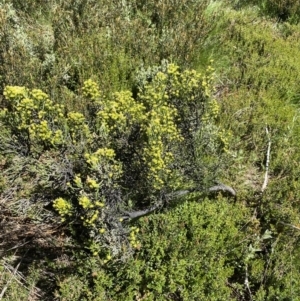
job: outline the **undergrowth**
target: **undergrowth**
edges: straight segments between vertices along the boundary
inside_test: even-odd
[[[0,186],[1,262],[0,299],[11,300],[299,300],[299,294],[299,151],[299,63],[295,58],[299,57],[299,6],[297,1],[182,1],[178,2],[136,1],[3,1],[0,5],[0,60],[1,107]],[[222,180],[236,189],[235,198],[226,197],[224,193],[208,193],[214,180]],[[152,206],[156,209],[142,217],[138,213]],[[130,219],[132,211],[141,218]]]

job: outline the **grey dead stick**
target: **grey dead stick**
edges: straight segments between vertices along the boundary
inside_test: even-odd
[[[122,211],[123,215],[121,217],[122,220],[130,220],[134,219],[150,214],[159,209],[162,208],[163,204],[164,203],[160,202],[150,207],[143,210],[133,211],[132,212],[126,211]],[[234,189],[231,187],[220,182],[218,182],[217,185],[211,186],[208,190],[209,193],[225,192],[228,194],[233,197],[236,197],[236,193]],[[166,195],[167,199],[171,200],[180,197],[184,196],[196,190],[180,190]]]

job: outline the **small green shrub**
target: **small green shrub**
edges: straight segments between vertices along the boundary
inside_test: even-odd
[[[98,300],[96,296],[101,296],[102,300],[136,300],[140,299],[151,300],[236,300],[232,293],[232,287],[234,283],[228,280],[233,276],[238,265],[243,261],[244,251],[251,238],[247,233],[244,221],[250,218],[248,210],[242,204],[236,205],[230,204],[220,197],[216,202],[206,199],[200,199],[196,197],[197,201],[184,201],[176,207],[168,211],[142,218],[132,229],[135,233],[132,237],[136,236],[140,243],[134,255],[125,262],[111,261],[104,266],[93,259],[85,260],[80,264],[82,268],[77,276],[90,281],[90,292],[92,300]],[[72,300],[72,293],[68,292],[74,285],[70,283],[74,276],[68,276],[64,283],[62,283],[59,295],[61,299]],[[88,296],[82,288],[82,296]]]

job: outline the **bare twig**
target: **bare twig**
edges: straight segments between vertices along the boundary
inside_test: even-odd
[[[129,220],[141,217],[151,213],[158,209],[163,205],[161,204],[157,204],[147,209],[143,210],[135,211],[131,212],[125,211],[124,213],[125,215],[121,217],[124,220]]]
[[[141,217],[149,214],[152,213],[157,210],[162,208],[163,204],[163,202],[160,202],[149,208],[147,208],[143,210],[134,211],[130,212],[126,211],[122,212],[125,214],[120,218],[123,220],[129,220]],[[179,190],[181,191],[176,191],[172,193],[166,195],[166,197],[168,200],[172,200],[186,195],[192,192],[188,190]]]
[[[262,286],[265,282],[267,277],[267,273],[271,262],[272,259],[273,261],[273,255],[275,248],[276,247],[279,240],[281,236],[281,234],[279,234],[277,238],[276,237],[276,241],[272,244],[271,254],[268,258],[267,264],[262,277],[261,280],[261,284]]]
[[[261,191],[263,193],[267,186],[268,182],[268,178],[269,166],[270,158],[271,142],[269,132],[267,126],[266,128],[266,132],[268,140],[267,159],[266,157],[266,169],[265,173],[264,182],[262,186]]]
[[[17,249],[31,242],[29,241],[27,241],[23,243],[19,243],[15,246],[5,251],[7,252],[12,250]]]
[[[245,279],[244,283],[249,293],[250,299],[251,301],[253,300],[251,291],[248,278],[248,265],[246,265],[245,268]]]
[[[181,191],[176,191],[166,195],[166,198],[171,200],[175,198],[184,196],[190,193],[192,191],[186,190],[179,190]]]
[[[11,278],[10,278],[2,290],[0,294],[0,299],[1,301],[7,289],[11,282],[12,282],[13,278],[15,278],[15,274],[16,274],[19,267],[22,261],[23,260],[21,260],[13,271]]]
[[[297,230],[300,230],[300,227],[298,227],[294,225],[286,223],[279,221],[280,224],[290,227]]]
[[[30,294],[34,294],[35,296],[40,298],[42,296],[36,291],[41,290],[36,287],[31,287],[31,289],[30,289],[23,283],[26,283],[26,280],[23,274],[18,271],[19,267],[27,253],[27,250],[26,252],[21,259],[18,264],[15,268],[6,262],[4,261],[3,265],[4,267],[11,275],[10,279],[7,282],[5,286],[2,290],[0,294],[0,300],[2,300],[2,299],[5,294],[5,293],[13,279],[20,285],[26,289]]]
[[[123,220],[130,220],[136,218],[143,217],[141,216],[147,215],[159,209],[163,206],[163,203],[159,203],[151,207],[144,210],[132,211],[133,212],[124,211],[123,213],[124,215],[120,217]],[[225,192],[235,197],[236,193],[234,189],[229,186],[225,185],[222,183],[218,183],[218,185],[213,186],[208,189],[208,192],[213,193],[215,193],[221,191]],[[173,200],[173,199],[181,197],[189,194],[194,191],[198,191],[196,190],[180,190],[166,195],[167,199]]]
[[[235,190],[231,187],[219,182],[218,185],[213,186],[208,189],[210,193],[211,192],[216,192],[221,191],[226,192],[235,198],[236,194]]]
[[[134,219],[150,214],[159,209],[162,208],[163,204],[164,203],[160,202],[149,208],[143,209],[145,210],[131,211],[133,212],[124,211],[122,216],[121,217],[122,220],[129,220]],[[213,186],[208,189],[208,193],[212,193],[221,192],[219,191],[225,192],[234,197],[236,197],[236,193],[234,189],[231,187],[224,184],[220,182],[217,182],[218,185]],[[182,197],[187,195],[194,191],[198,191],[197,189],[194,189],[190,190],[184,190],[176,191],[172,193],[166,195],[167,200],[172,200],[176,198]]]

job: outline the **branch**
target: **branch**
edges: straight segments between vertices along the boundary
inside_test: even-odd
[[[267,186],[268,182],[268,176],[269,166],[270,158],[271,142],[269,132],[267,126],[266,128],[266,132],[268,139],[268,147],[267,152],[266,165],[266,169],[265,173],[264,182],[262,186],[261,191],[263,193]]]
[[[246,287],[248,290],[250,298],[251,301],[253,300],[251,291],[248,278],[248,267],[246,263],[245,270],[245,279],[244,283]]]
[[[281,221],[279,221],[280,224],[291,227],[292,228],[298,230],[300,230],[300,228],[291,224],[285,223]]]
[[[3,288],[0,294],[0,299],[1,301],[8,287],[12,281],[16,276],[15,276],[22,261],[22,259],[14,269],[10,278],[7,282],[5,286]]]
[[[236,195],[236,193],[234,189],[233,188],[222,183],[218,183],[218,185],[213,186],[208,189],[209,192],[216,192],[221,191],[226,192],[232,196],[235,197]]]
[[[122,220],[129,220],[139,218],[146,215],[150,214],[159,209],[163,206],[163,202],[160,202],[149,208],[142,210],[134,211],[130,212],[126,211],[123,211],[123,215],[121,217]],[[234,189],[231,187],[219,182],[218,185],[213,186],[208,189],[209,192],[217,192],[219,191],[226,192],[231,195],[231,196],[236,197],[236,193]],[[167,200],[173,200],[173,199],[187,195],[194,191],[198,191],[194,189],[192,190],[181,190],[170,193],[165,196]]]
[[[123,220],[128,220],[138,218],[149,214],[153,212],[158,209],[160,209],[163,205],[163,203],[161,202],[149,208],[144,210],[140,210],[131,212],[126,211],[122,212],[125,214],[120,218]],[[181,197],[190,193],[192,191],[186,190],[182,190],[178,191],[168,194],[165,196],[167,200],[171,200],[177,198],[177,197]]]
[[[126,215],[121,216],[121,219],[124,220],[128,220],[138,218],[144,216],[153,212],[161,207],[162,205],[163,204],[159,203],[147,209],[143,210],[136,211],[130,212],[126,211],[122,212]]]
[[[188,194],[192,192],[193,191],[185,190],[178,190],[180,191],[176,191],[166,195],[166,198],[171,200],[178,197],[181,197]]]

